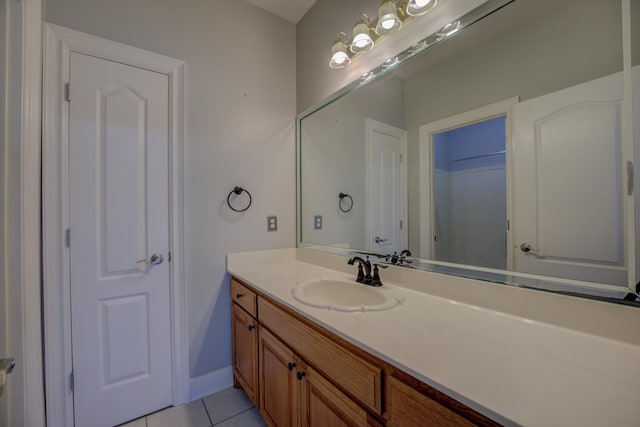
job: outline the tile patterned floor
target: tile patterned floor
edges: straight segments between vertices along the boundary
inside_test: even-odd
[[[253,404],[242,390],[229,388],[182,406],[171,407],[124,424],[118,427],[212,427],[262,427],[266,426]]]

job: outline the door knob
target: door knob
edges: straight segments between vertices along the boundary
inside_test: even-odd
[[[385,239],[378,237],[380,236],[376,236],[374,240],[375,242],[375,243],[379,244],[387,241],[389,239]]]
[[[531,251],[531,247],[530,245],[526,243],[522,243],[520,246],[521,251],[526,253]]]
[[[137,264],[143,263],[153,265],[157,265],[161,264],[164,260],[164,258],[162,254],[153,254],[148,261],[144,259],[137,261]]]
[[[0,397],[3,393],[6,380],[6,376],[12,372],[15,366],[15,362],[14,358],[8,358],[4,359],[0,359]]]

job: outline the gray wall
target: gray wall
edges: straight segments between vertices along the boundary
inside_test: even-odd
[[[302,186],[302,242],[323,245],[338,244],[345,247],[366,249],[367,226],[366,217],[366,150],[365,141],[366,119],[370,118],[400,128],[404,127],[404,116],[403,81],[390,74],[387,78],[376,81],[349,95],[341,98],[302,121],[301,132]],[[353,209],[346,214],[338,209],[339,192],[346,192],[353,197]],[[323,215],[323,230],[314,230],[313,217],[319,214]],[[348,202],[342,202],[345,209]]]
[[[231,365],[230,311],[225,256],[228,252],[288,247],[295,246],[295,163],[294,159],[295,93],[295,25],[242,1],[232,0],[46,0],[46,21],[180,59],[185,61],[184,217],[185,221],[185,259],[190,377],[196,377]],[[244,214],[232,214],[226,207],[227,195],[236,184],[252,192],[253,204]],[[266,215],[278,215],[279,232],[266,233]]]

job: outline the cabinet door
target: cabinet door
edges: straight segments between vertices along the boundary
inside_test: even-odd
[[[257,321],[236,304],[232,304],[233,354],[233,363],[235,379],[240,384],[254,404],[258,406],[258,332]]]
[[[318,373],[309,367],[304,367],[305,376],[301,382],[302,388],[302,399],[301,406],[303,421],[303,425],[311,427],[367,426],[367,412],[359,406],[327,380]]]
[[[297,377],[300,372],[300,362],[296,355],[287,347],[261,326],[259,336],[260,382],[260,411],[264,420],[272,427],[291,427],[300,425],[299,414],[299,381]]]

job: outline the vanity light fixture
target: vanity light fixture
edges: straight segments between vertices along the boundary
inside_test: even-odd
[[[363,82],[367,81],[375,76],[374,72],[372,71],[366,71],[360,78],[361,82]]]
[[[375,33],[381,36],[393,34],[402,28],[402,21],[398,15],[398,8],[395,2],[391,0],[383,1],[378,10],[378,22],[375,28]]]
[[[428,47],[428,43],[426,40],[422,40],[408,48],[409,53],[414,54],[418,53],[427,48]]]
[[[394,56],[394,57],[387,59],[382,65],[382,69],[387,69],[392,67],[396,65],[400,62],[398,56]]]
[[[437,32],[436,35],[439,39],[450,36],[460,30],[461,25],[460,21],[453,21],[455,22],[448,23]]]
[[[431,10],[438,4],[440,0],[382,0],[378,9],[378,19],[374,21],[370,20],[368,15],[364,12],[360,14],[352,30],[352,37],[350,42],[343,31],[338,34],[331,48],[330,67],[336,69],[346,67],[359,55],[373,48],[376,43],[384,38],[397,32],[410,20],[415,16],[423,15]]]
[[[419,16],[425,14],[431,10],[438,2],[438,0],[409,0],[406,6],[406,12],[411,16]]]
[[[331,54],[330,67],[335,69],[336,68],[342,68],[346,66],[351,62],[351,58],[348,51],[348,42],[346,38],[346,34],[343,32],[337,33],[336,39],[331,49]]]
[[[374,45],[374,42],[371,36],[370,31],[370,24],[368,16],[366,13],[361,13],[360,16],[353,29],[353,38],[350,47],[351,52],[356,53],[360,53],[372,49]]]

